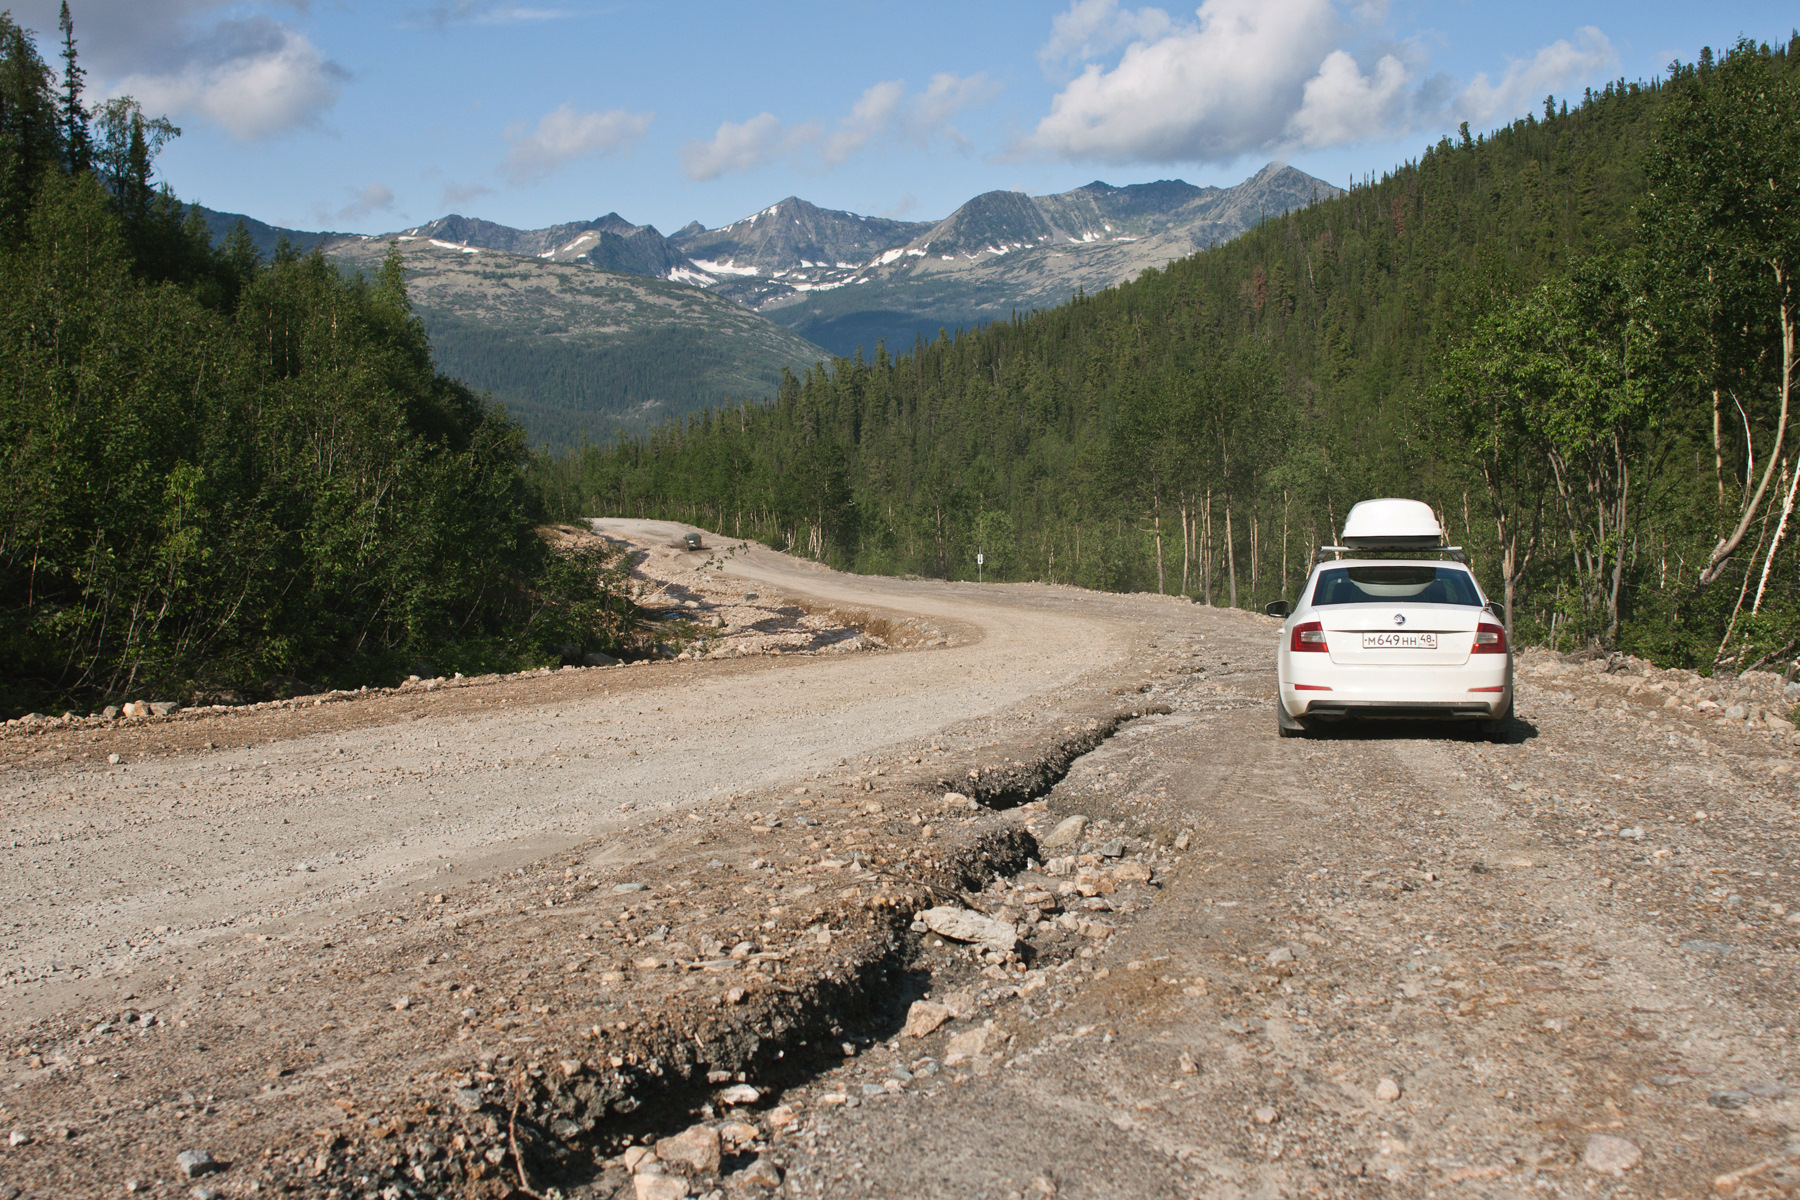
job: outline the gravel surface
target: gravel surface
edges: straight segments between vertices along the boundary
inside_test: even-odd
[[[742,656],[425,686],[365,698],[83,727],[17,727],[0,737],[0,889],[10,924],[0,980],[0,1195],[474,1195],[1135,1196],[1363,1194],[1792,1195],[1800,1186],[1800,1070],[1793,1061],[1799,906],[1795,754],[1777,680],[1727,687],[1637,665],[1524,657],[1515,729],[1496,744],[1433,726],[1362,727],[1282,742],[1271,714],[1273,620],[1145,597],[852,578],[748,548],[695,571],[743,576],[747,590],[918,631],[924,649]],[[607,530],[663,546],[686,526]]]

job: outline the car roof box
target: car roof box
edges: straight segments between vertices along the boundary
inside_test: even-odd
[[[1351,508],[1343,528],[1342,540],[1346,548],[1367,549],[1408,550],[1434,549],[1443,546],[1443,534],[1433,510],[1425,503],[1407,499],[1385,498],[1359,502]]]

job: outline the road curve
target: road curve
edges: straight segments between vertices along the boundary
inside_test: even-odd
[[[218,733],[167,752],[106,763],[103,733],[58,755],[41,735],[0,744],[0,903],[9,925],[0,962],[0,1003],[22,1017],[97,978],[231,931],[279,930],[337,914],[390,890],[489,871],[615,831],[639,813],[804,778],[845,759],[937,734],[963,721],[1055,695],[1082,679],[1126,666],[1141,632],[1130,602],[1056,587],[952,584],[843,575],[760,548],[745,547],[723,570],[798,599],[923,616],[959,629],[957,644],[926,650],[571,671],[487,687],[447,689],[398,709],[367,701],[309,712],[367,708],[326,728],[295,726],[261,741],[245,738],[238,713],[201,722]],[[636,522],[603,522],[614,536],[665,540],[690,527]]]

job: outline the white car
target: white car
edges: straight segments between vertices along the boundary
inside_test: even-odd
[[[1309,726],[1353,718],[1403,718],[1481,722],[1483,733],[1499,733],[1511,715],[1513,700],[1511,657],[1506,631],[1457,548],[1446,546],[1430,506],[1412,500],[1386,499],[1361,502],[1347,516],[1341,546],[1325,547],[1296,604],[1278,600],[1265,611],[1285,618],[1277,654],[1277,720],[1281,737],[1303,736]]]

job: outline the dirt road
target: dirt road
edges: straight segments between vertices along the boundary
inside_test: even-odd
[[[31,1196],[142,1194],[543,1195],[1049,1196],[1794,1194],[1800,1187],[1800,1069],[1794,1062],[1800,944],[1795,749],[1784,734],[1702,712],[1680,679],[1525,659],[1515,734],[1498,745],[1427,726],[1278,741],[1269,704],[1271,621],[1148,597],[850,578],[749,549],[710,570],[817,603],[927,618],[956,636],[936,649],[607,668],[78,736],[37,734],[0,741],[6,947],[1,1181]],[[1016,951],[943,937],[911,915],[934,905],[1007,922]],[[943,799],[953,789],[1015,805],[997,812]],[[174,1155],[198,1147],[220,1160],[187,1176]],[[661,542],[676,529],[612,525],[610,533]],[[1096,717],[1129,702],[1146,715],[1114,728]]]
[[[117,973],[223,936],[280,935],[396,889],[443,886],[528,862],[617,830],[630,818],[787,781],[1055,693],[1082,678],[1128,669],[1140,622],[1133,614],[1044,588],[1027,597],[964,587],[842,577],[766,550],[745,547],[716,573],[809,602],[904,610],[950,624],[960,644],[913,653],[755,660],[698,670],[680,663],[575,671],[477,689],[456,689],[373,705],[292,710],[282,722],[247,714],[182,728],[174,753],[141,753],[106,733],[40,735],[4,743],[0,796],[0,909],[9,915],[0,997],[10,1013],[36,1015],[110,992]],[[676,539],[675,525],[617,522],[653,546]]]

